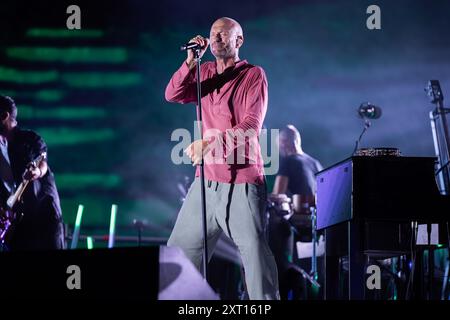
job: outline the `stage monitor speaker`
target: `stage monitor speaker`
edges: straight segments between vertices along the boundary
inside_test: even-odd
[[[179,248],[171,247],[125,247],[108,249],[43,251],[35,252],[0,252],[0,298],[18,299],[22,298],[29,299],[41,298],[50,299],[115,299],[174,300],[219,299],[215,293],[203,279],[200,274]]]
[[[218,300],[219,296],[215,293],[195,267],[186,257],[180,248],[174,247],[164,247],[160,247],[159,262],[159,289],[158,300]]]

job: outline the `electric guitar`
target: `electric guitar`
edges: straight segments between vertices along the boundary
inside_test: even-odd
[[[7,243],[10,239],[14,229],[14,225],[18,223],[23,215],[23,212],[18,212],[17,208],[17,204],[22,200],[22,196],[28,185],[31,180],[23,178],[22,182],[20,184],[14,193],[7,199],[6,204],[6,208],[0,208],[0,244]],[[42,152],[37,158],[29,163],[25,172],[30,169],[39,167],[42,161],[46,160],[46,152]]]

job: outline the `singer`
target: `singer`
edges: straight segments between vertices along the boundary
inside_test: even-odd
[[[199,35],[191,39],[188,43],[197,43],[201,47],[200,58],[209,47],[216,61],[203,63],[201,69],[203,124],[203,132],[218,132],[213,136],[204,136],[203,140],[195,140],[185,151],[195,165],[200,163],[203,154],[205,164],[207,227],[207,237],[210,259],[219,236],[223,231],[237,245],[243,262],[247,290],[250,299],[279,299],[277,270],[273,255],[264,236],[266,191],[263,163],[259,146],[259,135],[267,108],[267,80],[263,69],[239,58],[239,50],[244,41],[242,28],[236,20],[224,17],[214,22],[211,28],[209,39]],[[199,270],[200,269],[202,254],[201,207],[199,168],[197,167],[196,177],[189,190],[167,244],[180,247]],[[196,102],[196,67],[193,52],[188,49],[187,58],[169,81],[165,93],[166,100],[183,104]],[[207,161],[208,156],[214,161]]]

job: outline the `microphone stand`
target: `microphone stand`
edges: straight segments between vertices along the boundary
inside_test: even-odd
[[[360,142],[364,134],[368,129],[371,125],[371,122],[367,119],[365,119],[365,123],[364,128],[359,137],[357,141],[356,142],[355,147],[353,151],[352,155],[356,155],[355,154],[358,148]]]
[[[200,173],[201,189],[202,222],[203,240],[202,268],[202,272],[204,280],[206,281],[208,273],[207,271],[208,259],[207,234],[206,204],[206,196],[205,185],[204,172],[203,149],[201,152]],[[201,65],[200,50],[200,48],[193,49],[196,65],[197,100],[197,120],[199,125],[199,129],[200,139],[203,140],[202,123],[202,117],[201,94],[201,86],[200,71]]]

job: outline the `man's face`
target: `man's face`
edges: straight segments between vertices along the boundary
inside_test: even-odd
[[[12,116],[7,112],[1,112],[0,115],[0,134],[4,135],[8,133],[11,129],[17,125],[17,122],[14,116]]]
[[[279,140],[279,151],[280,155],[285,156],[289,156],[290,154],[294,154],[297,152],[297,148],[299,148],[299,140],[295,139],[293,141],[291,137],[284,135],[286,134],[280,133]]]
[[[285,156],[287,155],[288,151],[289,141],[282,135],[279,136],[279,142],[278,140],[279,146],[279,151],[280,155]]]
[[[8,130],[9,114],[5,112],[2,112],[0,115],[0,134],[6,134]]]
[[[238,47],[237,42],[238,37],[236,27],[231,23],[227,21],[218,20],[212,25],[210,33],[210,49],[213,55],[217,58],[227,58],[236,56]]]

